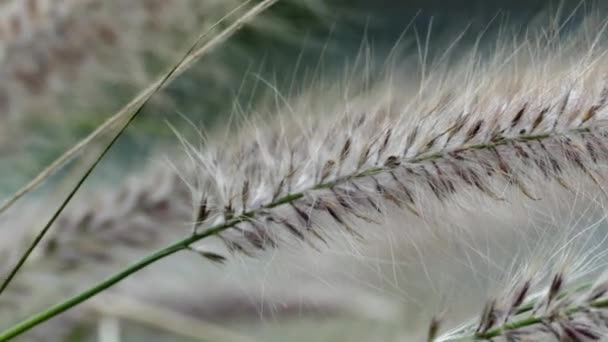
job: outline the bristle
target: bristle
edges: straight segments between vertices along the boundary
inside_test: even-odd
[[[550,58],[551,46],[540,46],[527,52],[534,56],[548,56],[544,60],[521,55],[498,68],[489,61],[475,69],[453,67],[455,75],[465,74],[470,84],[463,85],[458,77],[438,77],[432,93],[422,89],[422,95],[406,97],[380,80],[376,86],[387,94],[400,94],[400,99],[385,95],[375,98],[366,92],[326,108],[320,116],[310,115],[312,109],[304,108],[306,120],[283,116],[279,118],[284,138],[267,140],[258,132],[267,131],[270,138],[277,131],[254,122],[240,133],[235,152],[251,145],[257,148],[238,161],[223,149],[221,154],[210,145],[204,153],[194,150],[187,151],[205,162],[191,167],[194,177],[205,180],[202,192],[212,193],[213,207],[224,207],[222,199],[237,199],[237,188],[220,186],[224,179],[247,183],[253,196],[242,207],[255,216],[262,207],[283,213],[280,203],[294,194],[299,196],[289,203],[312,199],[315,203],[308,223],[325,212],[336,224],[354,232],[347,220],[348,216],[366,220],[368,209],[382,212],[378,200],[385,201],[419,216],[428,201],[448,204],[460,193],[464,192],[493,200],[504,200],[504,191],[517,192],[530,201],[542,200],[543,184],[556,184],[572,191],[571,177],[580,173],[602,192],[600,185],[608,158],[606,144],[605,80],[596,75],[604,74],[604,55],[583,49],[585,41],[559,48],[571,50]],[[504,82],[527,86],[518,88],[500,88]],[[354,116],[348,109],[356,104],[362,116]],[[471,89],[454,96],[453,87]],[[218,213],[212,213],[207,223],[217,222]],[[389,70],[391,81],[398,77],[398,70]],[[344,194],[361,199],[351,203]],[[249,128],[258,138],[250,142]],[[427,107],[439,98],[442,105]],[[580,66],[580,60],[587,60],[588,66]],[[553,70],[539,75],[535,70]],[[284,127],[293,127],[293,132],[286,131]],[[290,220],[294,225],[302,220]]]
[[[508,296],[505,302],[510,308],[500,323],[495,318],[498,311],[496,299],[488,302],[481,316],[480,323],[472,334],[465,331],[455,334],[439,337],[438,341],[455,341],[463,338],[473,340],[482,340],[495,339],[509,341],[524,341],[531,340],[554,341],[597,341],[608,333],[607,308],[604,288],[606,282],[600,282],[593,286],[587,287],[573,286],[564,289],[564,274],[556,273],[553,277],[544,295],[539,298],[535,296],[530,296],[529,287],[529,282],[522,288],[515,291],[516,296],[514,301],[509,301]]]
[[[330,246],[338,237],[353,245],[385,227],[377,227],[390,215],[397,215],[402,235],[420,234],[415,228],[433,226],[432,233],[455,226],[450,215],[462,217],[498,207],[536,209],[555,188],[564,188],[578,201],[580,196],[603,203],[598,199],[608,160],[608,134],[606,102],[606,56],[593,51],[585,40],[572,46],[561,46],[559,55],[549,46],[539,46],[518,54],[507,62],[485,61],[471,69],[466,61],[453,67],[454,75],[438,75],[425,81],[425,87],[411,89],[411,81],[397,69],[385,71],[393,78],[404,78],[398,86],[379,76],[374,89],[352,95],[327,99],[323,89],[312,89],[313,98],[325,100],[291,106],[272,123],[256,117],[237,133],[228,132],[226,141],[209,139],[202,150],[186,145],[191,158],[176,162],[180,175],[171,172],[125,185],[125,190],[107,194],[97,203],[84,203],[63,214],[53,235],[43,242],[42,256],[77,268],[89,261],[97,265],[115,263],[115,250],[145,249],[161,244],[165,234],[178,221],[192,220],[193,234],[204,234],[209,228],[224,227],[217,234],[230,252],[254,257],[271,248],[299,245],[320,249],[318,241]],[[523,340],[540,333],[561,339],[594,340],[607,329],[605,316],[606,284],[570,296],[570,274],[558,269],[548,279],[528,275],[508,288],[508,295],[489,299],[477,325],[465,332],[478,339],[505,336],[512,340]],[[224,262],[225,254],[194,249],[209,261]],[[528,313],[538,320],[522,326],[512,325]],[[438,336],[439,320],[432,320],[428,333],[430,337]],[[468,227],[480,232],[492,231],[492,227]],[[355,85],[343,83],[344,90]]]

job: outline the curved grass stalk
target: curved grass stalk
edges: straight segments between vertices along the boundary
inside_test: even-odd
[[[326,241],[311,225],[311,216],[331,219],[350,233],[357,234],[343,218],[342,214],[374,222],[359,209],[383,213],[382,203],[389,201],[416,214],[427,196],[446,202],[459,192],[471,190],[500,201],[505,188],[519,190],[527,199],[538,200],[526,185],[555,182],[567,189],[572,189],[562,177],[572,172],[589,177],[601,191],[603,186],[597,180],[608,158],[606,112],[608,105],[608,90],[604,80],[585,75],[579,77],[584,81],[595,81],[591,85],[576,78],[558,79],[560,85],[565,82],[576,83],[573,91],[551,93],[543,82],[531,89],[543,89],[541,96],[534,96],[528,101],[528,93],[506,93],[510,106],[497,108],[484,106],[462,109],[458,102],[450,102],[451,96],[444,97],[430,113],[413,108],[412,112],[425,114],[421,122],[408,123],[399,111],[398,116],[384,117],[381,110],[373,108],[341,126],[329,126],[328,131],[283,143],[282,139],[270,139],[254,146],[249,141],[241,151],[249,158],[244,161],[239,154],[219,159],[192,151],[191,159],[197,164],[196,175],[202,175],[203,182],[192,187],[203,193],[193,235],[178,241],[142,259],[93,287],[20,323],[0,334],[0,339],[4,340],[20,335],[35,326],[83,302],[151,264],[180,251],[191,249],[194,243],[210,236],[220,236],[232,251],[247,252],[237,241],[222,236],[226,230],[242,234],[248,244],[258,249],[276,245],[274,233],[284,232],[305,242],[309,242],[304,234],[311,233],[320,240]],[[223,261],[224,257],[211,253],[201,253],[211,261]],[[502,99],[501,94],[486,94],[484,89],[482,95]],[[286,207],[291,216],[281,215],[280,208]],[[432,114],[445,119],[438,122],[430,120]],[[476,88],[471,94],[465,92],[466,97],[478,95]],[[226,156],[225,146],[220,146],[221,156]],[[581,99],[580,90],[589,95]],[[588,67],[600,64],[599,58]],[[326,149],[318,155],[319,145]],[[488,82],[474,82],[482,87]],[[496,83],[504,84],[503,78]]]
[[[226,29],[203,46],[197,49],[198,43],[222,23],[246,6],[252,0],[247,0],[231,11],[212,26],[207,31],[197,38],[197,44],[194,45],[192,51],[180,61],[179,65],[175,66],[169,75],[164,75],[141,92],[126,105],[87,136],[72,147],[51,163],[29,182],[18,190],[0,205],[0,215],[24,196],[35,189],[70,160],[76,156],[87,146],[93,141],[107,132],[113,127],[120,124],[141,107],[159,90],[165,85],[171,82],[188,69],[201,57],[236,32],[243,24],[257,15],[278,0],[266,0],[251,9],[245,14],[238,19]]]
[[[6,289],[34,250],[49,230],[58,217],[91,173],[133,120],[140,114],[150,98],[164,86],[183,72],[199,58],[222,42],[239,29],[243,23],[271,5],[278,0],[266,0],[256,6],[223,31],[201,47],[198,47],[202,40],[210,34],[215,26],[219,25],[226,17],[221,20],[210,29],[198,36],[182,59],[155,83],[132,101],[122,110],[111,118],[91,135],[78,144],[57,160],[50,165],[48,169],[21,190],[0,208],[0,213],[14,203],[22,196],[34,188],[72,156],[96,137],[95,134],[103,132],[105,127],[111,126],[114,120],[124,119],[125,121],[97,158],[85,172],[53,215],[26,250],[0,286],[0,295]]]
[[[8,329],[0,334],[0,341],[5,341],[20,335],[40,324],[74,307],[109,288],[135,273],[158,261],[183,250],[190,250],[193,244],[208,237],[218,236],[223,232],[245,222],[251,222],[259,215],[269,210],[294,203],[303,198],[309,193],[317,190],[332,189],[340,185],[360,179],[373,177],[383,173],[390,173],[399,167],[433,161],[448,157],[456,151],[449,151],[427,154],[422,153],[411,158],[392,159],[383,166],[375,166],[347,175],[342,176],[330,181],[322,181],[307,189],[301,191],[288,194],[264,205],[227,219],[222,223],[210,227],[201,232],[195,230],[192,235],[176,242],[151,254],[85,291],[65,301],[35,315]],[[548,134],[538,134],[534,135],[523,135],[516,138],[502,138],[498,141],[491,141],[485,144],[474,144],[458,147],[457,152],[469,151],[490,150],[502,145],[516,143],[520,141],[539,141],[557,138],[554,135]],[[558,134],[558,138],[570,134],[585,134],[591,130],[587,128],[577,128]],[[211,253],[202,255],[212,261],[222,261],[226,258]],[[531,320],[519,324],[535,324]],[[608,301],[596,304],[608,306]],[[340,221],[339,217],[335,217],[336,221]]]

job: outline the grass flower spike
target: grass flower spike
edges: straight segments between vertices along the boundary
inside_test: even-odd
[[[115,257],[105,247],[115,243],[120,247],[137,249],[161,242],[158,222],[169,222],[189,216],[191,230],[183,229],[182,239],[165,246],[80,294],[37,315],[0,334],[0,339],[17,336],[38,324],[77,305],[157,261],[181,251],[194,250],[213,262],[225,262],[228,252],[252,256],[274,247],[307,246],[318,249],[340,241],[355,248],[369,236],[383,229],[386,218],[399,217],[404,231],[432,227],[438,230],[452,228],[450,214],[465,216],[492,202],[487,207],[517,205],[528,208],[545,201],[552,188],[601,206],[608,198],[605,188],[608,156],[608,71],[603,28],[589,39],[591,19],[582,25],[581,34],[546,31],[544,35],[526,37],[522,43],[512,45],[501,39],[492,51],[478,49],[449,61],[450,51],[432,61],[421,47],[419,74],[408,73],[407,63],[382,69],[360,59],[339,81],[312,83],[310,92],[293,96],[273,88],[278,116],[259,113],[235,130],[228,128],[224,135],[201,133],[201,144],[182,140],[187,156],[174,162],[174,170],[135,187],[109,196],[107,213],[86,202],[77,214],[64,214],[41,253],[77,268],[82,260],[103,263]],[[606,294],[604,282],[570,293],[565,272],[560,271],[546,277],[523,277],[503,300],[489,301],[477,327],[460,329],[456,335],[481,339],[499,337],[525,339],[529,331],[564,338],[593,340],[605,332],[604,311]],[[432,337],[440,336],[441,319],[437,318],[429,330]],[[227,250],[216,250],[210,238],[219,238]],[[99,245],[85,243],[89,239]]]
[[[237,136],[246,138],[238,142],[230,135],[231,142],[216,149],[210,143],[201,150],[189,144],[188,150],[194,179],[187,180],[198,204],[196,220],[199,232],[215,225],[230,225],[219,234],[231,250],[248,253],[278,244],[282,241],[327,242],[327,222],[332,221],[351,236],[362,237],[355,227],[378,221],[387,208],[398,207],[412,218],[432,221],[436,210],[444,205],[466,207],[480,201],[515,201],[534,202],[542,199],[545,187],[556,185],[572,192],[580,191],[583,185],[604,196],[605,165],[608,155],[607,124],[608,87],[606,83],[605,56],[598,47],[599,42],[575,40],[555,48],[541,39],[497,52],[488,60],[475,54],[447,75],[421,75],[417,91],[409,93],[406,88],[381,77],[377,88],[367,87],[356,94],[356,82],[350,78],[344,88],[348,93],[331,94],[344,101],[332,106],[326,101],[317,107],[310,103],[300,109],[287,105],[282,109],[287,112],[271,130],[254,123]],[[391,79],[398,78],[398,71],[390,70]],[[443,65],[431,65],[439,70]]]

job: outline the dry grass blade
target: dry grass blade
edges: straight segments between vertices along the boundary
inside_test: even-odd
[[[130,102],[91,133],[51,163],[28,183],[17,191],[2,203],[0,207],[0,215],[4,212],[22,197],[36,188],[59,169],[67,162],[77,155],[87,146],[93,141],[108,131],[113,127],[129,119],[129,115],[145,104],[163,85],[172,81],[193,65],[201,56],[207,53],[234,33],[246,22],[273,4],[277,0],[267,0],[257,5],[244,14],[226,29],[216,36],[203,46],[197,49],[193,49],[188,56],[181,61],[169,75],[165,75],[142,91]],[[211,26],[209,30],[199,37],[195,46],[219,25],[237,13],[247,5],[251,0],[248,0],[230,12],[215,24]]]
[[[253,8],[248,12],[219,34],[201,47],[197,49],[200,43],[211,31],[211,29],[200,35],[192,45],[183,58],[167,73],[160,79],[126,106],[122,111],[117,114],[118,120],[123,119],[127,121],[121,126],[116,134],[98,157],[79,180],[45,226],[36,237],[11,271],[0,287],[0,294],[5,290],[35,248],[37,246],[72,198],[100,161],[118,139],[131,122],[135,119],[142,110],[149,99],[168,82],[174,79],[182,72],[195,62],[197,58],[202,56],[222,42],[241,27],[243,23],[274,3],[277,0],[266,0]],[[44,180],[49,175],[56,169],[51,169],[40,181]],[[64,155],[67,161],[70,157],[69,155]],[[11,201],[13,204],[20,196]],[[217,25],[223,21],[218,21]],[[21,194],[27,193],[27,190]]]

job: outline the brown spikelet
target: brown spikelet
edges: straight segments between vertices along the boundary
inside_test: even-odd
[[[247,206],[249,201],[250,191],[250,182],[247,180],[245,180],[242,187],[241,196],[242,209],[242,213],[246,212],[248,207]]]
[[[499,153],[498,148],[491,148],[491,150],[495,156],[498,162],[498,166],[504,177],[511,183],[517,185],[524,195],[533,200],[537,200],[537,198],[532,195],[525,185],[520,181],[516,175],[514,175],[511,169],[503,158],[501,154]]]
[[[516,114],[513,118],[510,123],[509,128],[512,128],[516,126],[521,120],[523,116],[526,111],[526,108],[528,104],[524,104],[521,108]]]
[[[366,200],[372,209],[379,213],[383,212],[380,206],[371,198],[367,196],[363,196]],[[366,193],[354,182],[350,182],[350,184],[356,191],[356,192],[364,195]]]
[[[431,320],[428,331],[427,336],[427,342],[433,342],[437,336],[440,328],[441,322],[439,318],[434,316]]]
[[[278,218],[271,216],[267,217],[267,221],[272,222],[274,222],[278,223],[288,230],[292,235],[296,237],[300,240],[302,241],[306,241],[306,238],[302,232],[293,224],[288,220],[284,218]]]
[[[548,290],[546,304],[548,307],[561,291],[564,283],[564,279],[562,274],[561,273],[557,273],[554,277]]]
[[[393,169],[401,165],[401,162],[397,156],[389,156],[384,163],[384,166],[389,169]]]
[[[312,221],[310,215],[306,212],[294,204],[292,202],[291,206],[294,210],[301,221],[305,226],[306,227],[306,231],[310,233],[316,238],[327,245],[327,243],[326,239],[322,237],[317,230],[312,226]]]
[[[476,137],[476,136],[480,131],[484,123],[484,120],[479,120],[467,131],[466,136],[464,143],[467,143]]]
[[[274,201],[282,194],[285,184],[286,178],[283,178],[279,183],[276,188],[274,192],[273,191],[272,200]]]
[[[448,135],[446,141],[444,145],[444,149],[449,145],[453,137],[457,135],[462,129],[467,122],[468,118],[467,116],[461,115],[457,119],[455,124],[451,127],[450,127]],[[481,127],[481,123],[478,122],[480,125]]]
[[[530,290],[531,282],[530,280],[526,280],[522,285],[518,287],[514,294],[506,315],[505,316],[505,323],[509,319],[524,302],[526,300]]]
[[[196,226],[198,226],[204,222],[205,222],[210,213],[209,209],[207,205],[208,201],[207,198],[203,198],[199,206],[198,213],[195,223]]]
[[[344,162],[349,155],[351,150],[351,137],[347,138],[341,150],[339,159],[340,163]]]
[[[417,137],[419,129],[417,125],[413,130],[408,136],[405,146],[406,146],[402,154],[405,158],[407,156],[408,152],[413,144]]]
[[[319,178],[319,182],[322,183],[332,174],[336,166],[336,162],[333,160],[328,160],[324,165],[321,171]]]
[[[227,258],[219,254],[211,252],[197,251],[198,255],[199,254],[206,259],[212,262],[222,264],[226,262]]]
[[[331,218],[343,227],[347,232],[356,237],[362,240],[363,240],[363,237],[352,228],[344,219],[338,212],[333,205],[329,203],[326,203],[322,205],[322,209],[326,211],[329,214]]]
[[[363,149],[359,157],[357,165],[357,170],[360,170],[363,165],[368,161],[371,149],[371,144],[366,144]]]
[[[478,333],[484,333],[493,327],[496,322],[496,314],[495,310],[496,306],[496,301],[491,299],[485,306],[482,313],[480,321],[475,332]]]
[[[584,124],[595,116],[599,110],[601,110],[605,108],[607,99],[608,99],[608,91],[607,87],[603,87],[600,97],[600,98],[597,104],[592,106],[586,111],[581,120],[580,126]]]

